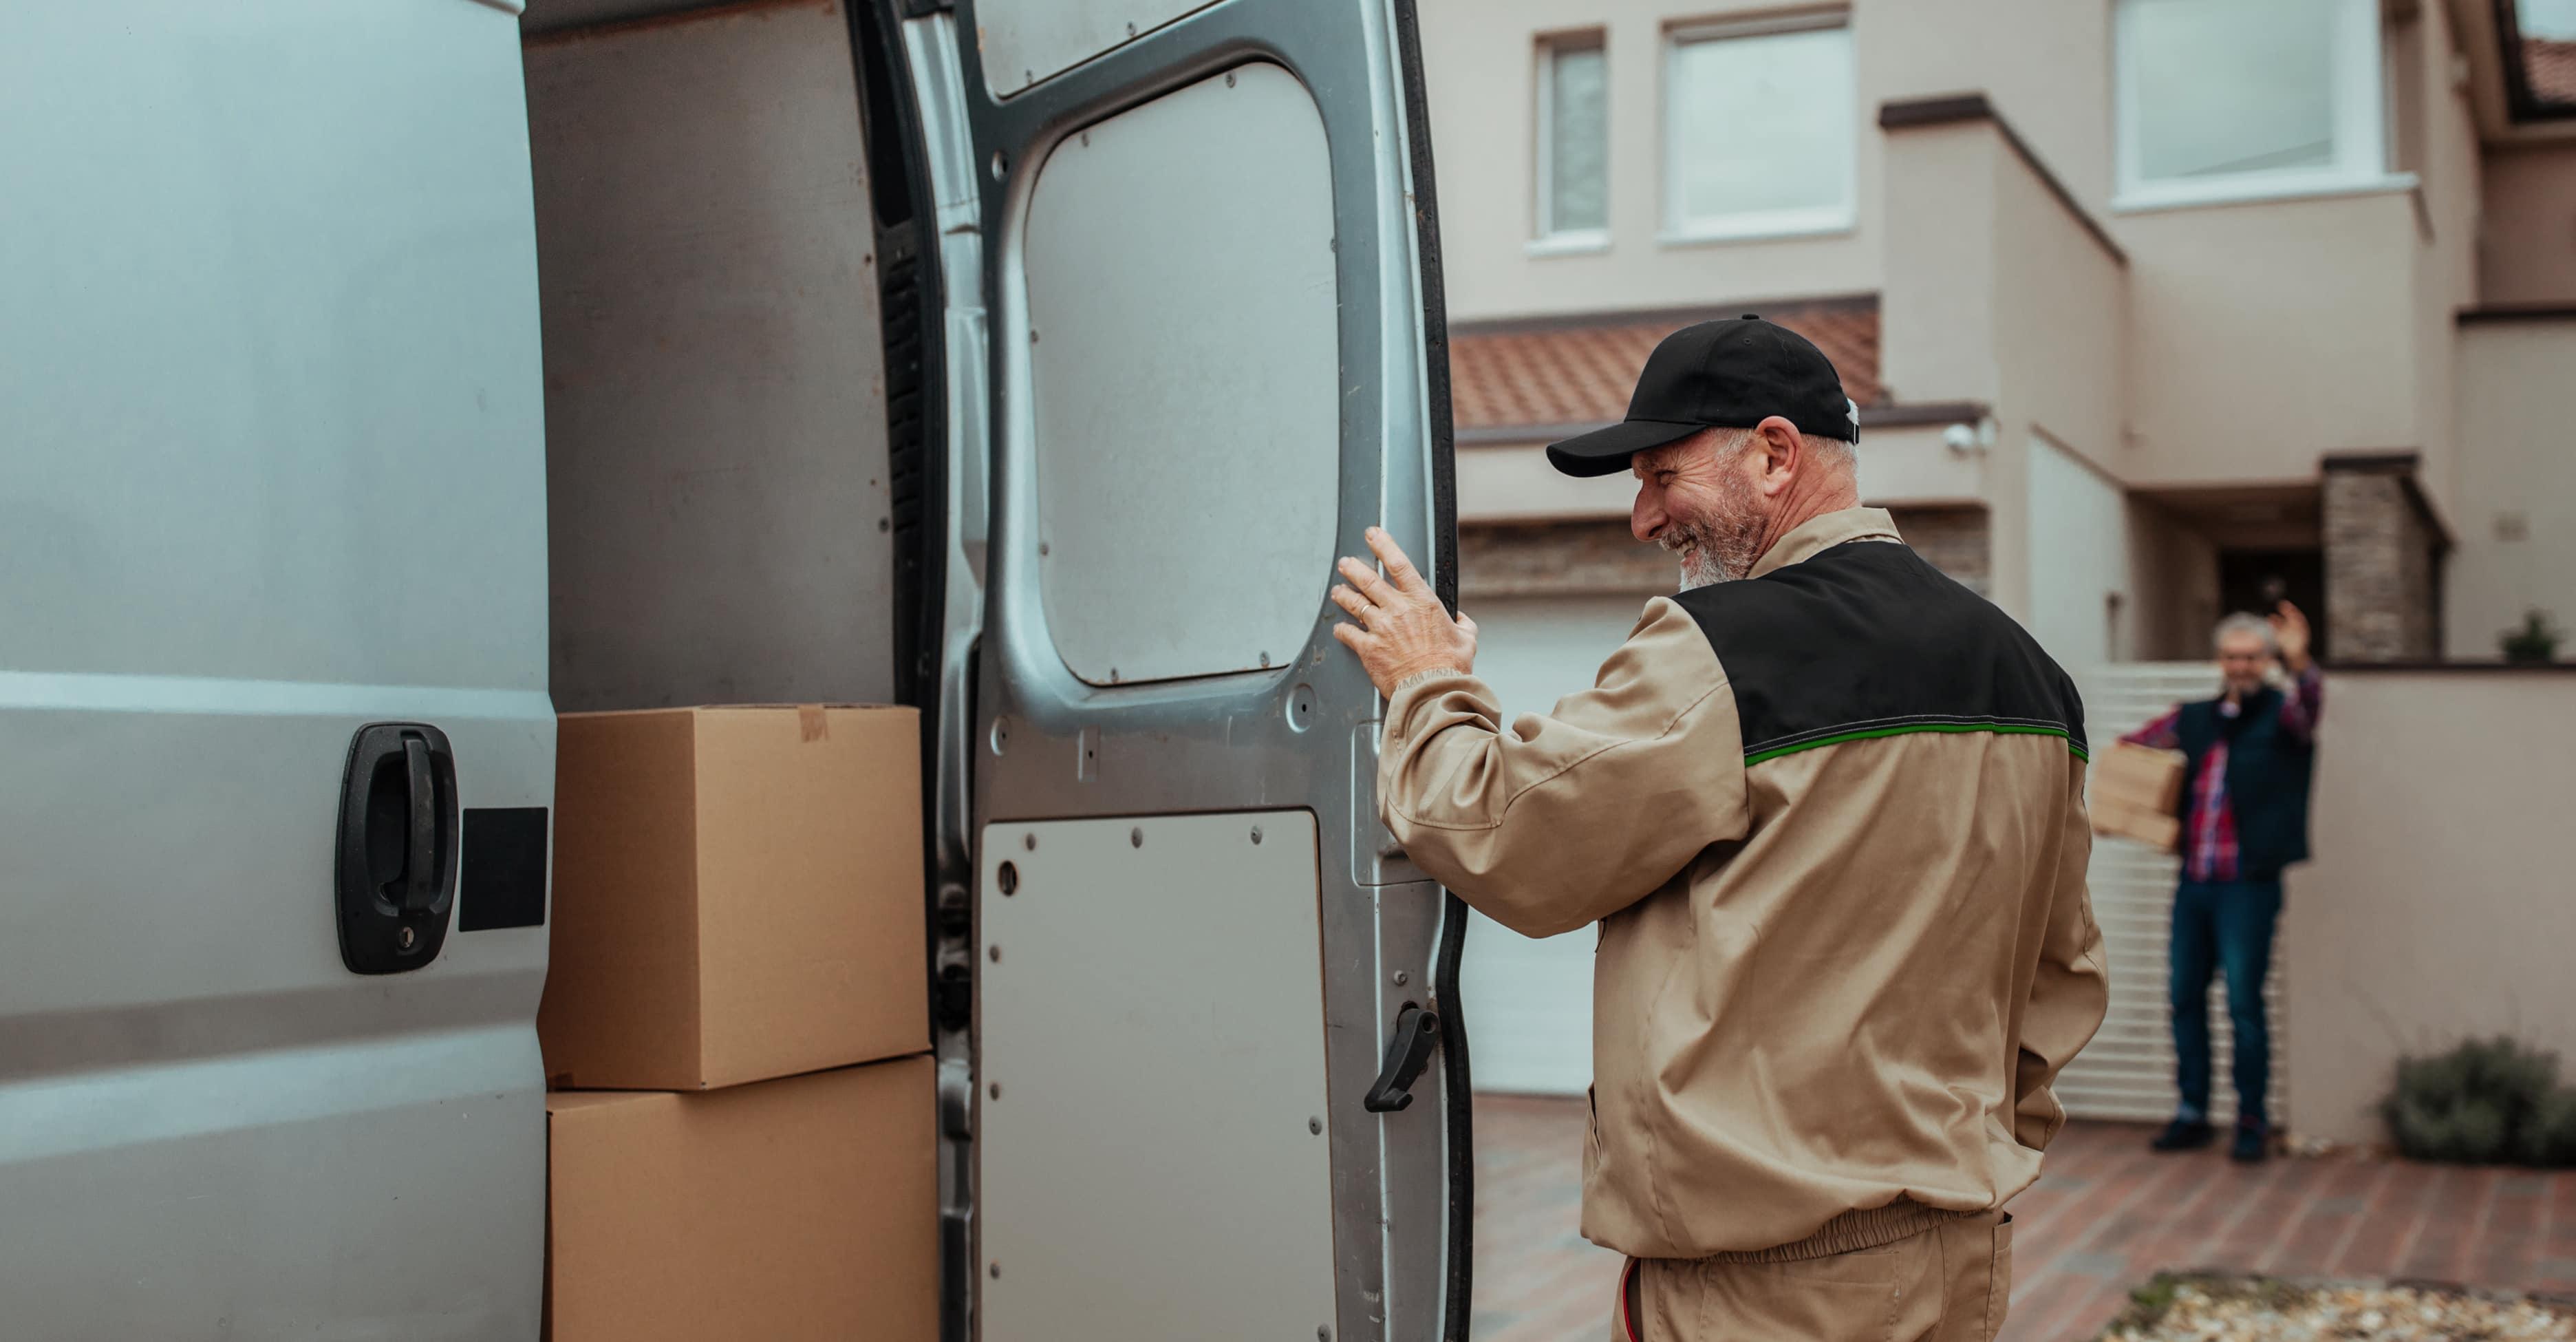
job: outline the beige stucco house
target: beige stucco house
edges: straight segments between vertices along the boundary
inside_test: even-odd
[[[2091,688],[2096,732],[2193,685],[2211,622],[2276,585],[2313,612],[2337,685],[2318,821],[2322,858],[2293,878],[2280,990],[2292,1124],[2357,1139],[2394,1053],[2500,1027],[2576,1052],[2576,977],[2515,958],[2532,937],[2576,945],[2564,876],[2575,853],[2531,797],[2576,795],[2576,677],[2493,669],[2499,632],[2536,606],[2576,621],[2576,50],[2576,5],[2549,1],[2416,0],[1866,0],[1819,6],[1672,0],[1422,0],[1451,326],[1464,601],[1486,629],[1488,671],[1515,712],[1581,685],[1672,567],[1626,537],[1627,482],[1555,478],[1538,445],[1616,418],[1654,340],[1689,320],[1756,311],[1815,338],[1862,406],[1863,487],[1935,561],[2018,616]],[[1521,942],[1489,926],[1469,986],[1484,1083],[1509,1090],[1580,1087],[1589,947]],[[2093,1112],[2145,1116],[2163,1102],[2160,905],[2169,870],[2135,850],[2105,852],[2095,873],[2128,993],[2077,1092]],[[2458,776],[2428,777],[2380,746],[2421,737]],[[2428,976],[2427,946],[2454,958]]]

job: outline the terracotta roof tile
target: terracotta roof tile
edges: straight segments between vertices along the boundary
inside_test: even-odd
[[[2526,37],[2521,40],[2522,59],[2527,82],[2533,98],[2540,103],[2576,105],[2576,41]]]
[[[1875,297],[1561,319],[1465,324],[1451,330],[1450,349],[1453,413],[1459,430],[1604,423],[1622,418],[1638,373],[1657,342],[1673,331],[1697,321],[1754,311],[1813,340],[1835,365],[1848,395],[1864,407],[1884,403],[1885,393],[1878,380],[1879,315]]]

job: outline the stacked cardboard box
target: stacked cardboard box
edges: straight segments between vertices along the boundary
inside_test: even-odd
[[[921,1338],[937,1332],[937,1242],[933,1072],[928,1043],[916,714],[904,708],[765,706],[568,715],[560,718],[552,961],[538,1024],[550,1082],[547,1331],[555,1340]]]
[[[2094,759],[2088,790],[2088,807],[2092,826],[2097,833],[2133,840],[2165,852],[2175,851],[2180,830],[2177,808],[2184,767],[2181,753],[2120,742]]]

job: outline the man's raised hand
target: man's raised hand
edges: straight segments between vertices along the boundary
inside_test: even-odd
[[[2301,611],[2287,600],[2282,600],[2268,621],[2273,630],[2279,655],[2286,668],[2294,675],[2303,674],[2310,660],[2311,632],[2309,622]]]
[[[1379,692],[1391,695],[1398,684],[1419,673],[1439,670],[1471,671],[1476,649],[1476,628],[1471,618],[1451,619],[1439,598],[1391,536],[1378,526],[1367,529],[1366,541],[1385,570],[1383,578],[1367,560],[1345,556],[1336,566],[1345,582],[1332,587],[1329,597],[1358,623],[1336,625],[1334,635],[1357,654]]]

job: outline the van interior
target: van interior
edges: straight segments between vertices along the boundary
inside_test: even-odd
[[[873,24],[834,3],[759,3],[676,13],[665,3],[535,0],[522,20],[544,346],[552,687],[558,712],[723,703],[916,701],[902,611],[918,620],[924,436],[919,259],[893,99],[859,73],[859,46],[882,59]]]

